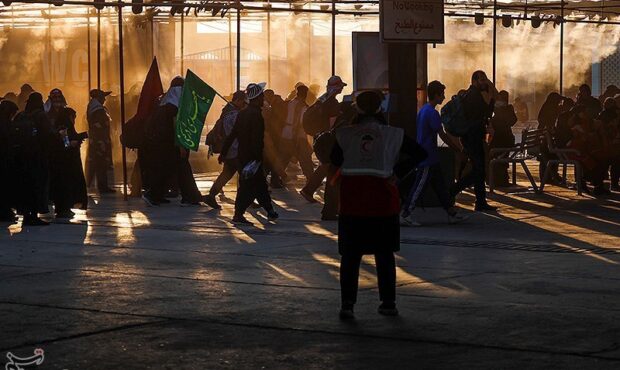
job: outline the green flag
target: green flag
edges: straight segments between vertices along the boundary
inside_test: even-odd
[[[198,150],[201,135],[205,120],[212,104],[216,93],[213,89],[190,70],[187,70],[186,76],[180,100],[176,124],[176,140],[177,144],[185,148],[196,151]]]

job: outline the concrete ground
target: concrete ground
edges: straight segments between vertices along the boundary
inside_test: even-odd
[[[335,222],[319,222],[320,206],[307,204],[293,191],[273,190],[282,219],[269,224],[259,209],[252,211],[255,227],[236,228],[231,225],[232,205],[226,202],[221,213],[206,207],[181,208],[176,200],[170,205],[148,209],[138,198],[124,202],[120,196],[95,197],[92,209],[69,222],[59,222],[49,227],[31,228],[3,225],[6,231],[0,238],[0,365],[4,364],[7,351],[25,358],[41,347],[46,353],[41,369],[286,369],[327,368],[378,369],[423,368],[620,368],[620,193],[604,200],[577,196],[574,191],[551,186],[543,196],[520,186],[492,195],[493,203],[501,207],[497,214],[474,214],[465,224],[446,225],[443,213],[435,209],[418,210],[423,227],[402,229],[402,249],[398,256],[398,305],[401,315],[393,319],[375,313],[379,303],[372,257],[364,260],[355,322],[341,322],[337,315],[339,307],[338,262]],[[215,174],[198,175],[200,188],[206,192]],[[471,212],[471,193],[457,199],[466,212]],[[234,199],[234,187],[228,187],[225,194]]]

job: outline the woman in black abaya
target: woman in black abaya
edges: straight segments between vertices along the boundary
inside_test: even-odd
[[[78,202],[82,209],[86,209],[87,203],[87,194],[86,185],[80,152],[80,148],[81,144],[85,138],[85,134],[78,134],[75,129],[75,122],[76,112],[71,108],[66,107],[61,109],[57,116],[54,127],[53,138],[50,147],[50,155],[51,159],[50,168],[50,193],[55,206],[56,218],[71,218],[75,215],[71,210]]]

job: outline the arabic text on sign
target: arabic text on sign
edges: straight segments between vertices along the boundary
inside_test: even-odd
[[[400,22],[396,22],[394,30],[396,34],[407,33],[412,33],[416,35],[425,30],[430,30],[434,29],[434,24],[427,23],[421,22],[417,22],[412,19],[404,20]]]

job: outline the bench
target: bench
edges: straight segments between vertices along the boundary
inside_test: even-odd
[[[516,186],[516,165],[520,164],[523,168],[534,190],[538,193],[538,187],[526,163],[527,160],[536,158],[545,139],[545,130],[541,129],[526,129],[522,131],[522,137],[521,142],[510,148],[494,148],[490,150],[490,162],[489,171],[492,175],[495,165],[502,163],[512,164],[512,184]],[[489,189],[492,194],[494,191],[494,176],[489,176]]]
[[[582,195],[582,180],[583,172],[581,163],[576,159],[570,157],[572,156],[579,156],[579,151],[575,149],[562,149],[556,147],[550,134],[546,132],[546,138],[550,154],[554,154],[556,158],[548,160],[545,172],[541,177],[541,183],[539,188],[539,192],[542,193],[545,185],[551,175],[553,167],[562,165],[563,169],[562,175],[564,183],[566,183],[567,171],[567,166],[572,165],[574,169],[576,185],[578,195]]]

